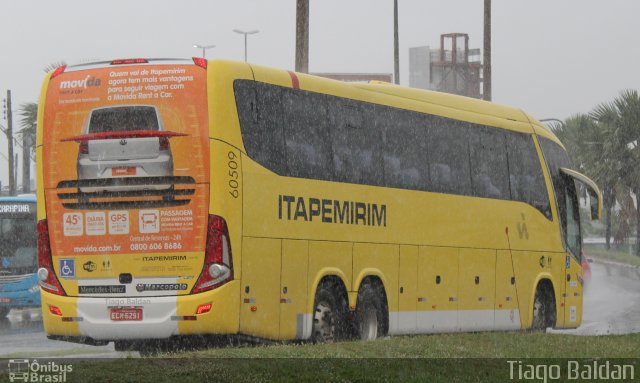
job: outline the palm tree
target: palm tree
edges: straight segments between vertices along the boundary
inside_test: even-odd
[[[22,129],[18,133],[22,138],[22,142],[26,143],[30,151],[31,160],[35,160],[33,150],[35,149],[37,122],[37,118],[38,104],[33,102],[29,102],[27,103],[23,103],[19,108],[19,113],[22,118],[20,120],[20,125]],[[63,61],[55,61],[57,62],[52,62],[43,68],[44,72],[49,72],[61,66],[68,65]]]
[[[617,176],[622,183],[627,186],[636,197],[636,244],[640,238],[640,182],[640,94],[635,90],[624,90],[611,102],[598,105],[590,115],[603,126],[607,136],[604,146],[607,158],[613,166],[611,176]],[[640,256],[640,246],[636,245],[636,255]]]
[[[578,114],[570,117],[561,125],[555,127],[554,132],[564,144],[576,167],[599,184],[602,189],[605,218],[605,226],[606,248],[610,249],[610,239],[612,235],[612,211],[616,201],[616,187],[620,178],[617,171],[618,163],[608,158],[607,141],[608,132],[605,128],[605,125],[600,123],[591,116],[584,114]]]
[[[22,136],[22,142],[27,144],[28,148],[23,148],[23,150],[29,149],[31,154],[35,147],[36,138],[37,116],[38,104],[36,103],[30,102],[21,104],[18,112],[21,117],[20,122],[21,130],[17,133]]]

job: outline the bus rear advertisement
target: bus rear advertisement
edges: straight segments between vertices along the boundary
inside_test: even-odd
[[[132,59],[60,67],[48,75],[42,87],[37,140],[39,271],[44,327],[49,337],[98,344],[115,340],[117,349],[145,340],[197,334],[240,334],[277,340],[304,339],[323,341],[351,338],[372,339],[388,334],[402,334],[580,326],[582,309],[581,235],[577,183],[589,189],[592,218],[600,214],[601,197],[595,183],[572,169],[566,152],[554,134],[520,110],[472,99],[378,83],[352,84],[244,63],[195,59]]]
[[[113,62],[105,66],[69,68],[50,78],[45,95],[47,102],[42,115],[44,125],[40,132],[42,198],[47,217],[38,222],[40,240],[49,247],[41,251],[42,288],[52,297],[45,308],[45,325],[55,322],[47,319],[55,315],[77,334],[86,334],[97,339],[137,336],[156,337],[177,333],[176,296],[190,294],[195,289],[206,289],[210,279],[198,280],[203,267],[207,233],[209,193],[209,142],[205,68],[186,61],[172,60],[155,65],[133,66],[127,62]],[[163,303],[154,306],[129,304],[124,300],[122,305],[105,304],[106,298],[119,302],[116,298],[153,296]],[[146,325],[147,321],[163,321],[160,334]],[[105,320],[114,326],[103,326]]]

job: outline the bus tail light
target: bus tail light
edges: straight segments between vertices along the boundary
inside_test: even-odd
[[[50,304],[49,309],[50,313],[57,316],[62,316],[62,313],[60,309],[56,306],[51,306]]]
[[[223,218],[215,215],[209,215],[207,236],[205,252],[205,260],[203,268],[199,277],[192,291],[193,294],[210,290],[223,284],[233,279],[232,255],[227,224]]]
[[[169,139],[168,137],[159,137],[159,150],[161,151],[165,151],[170,150],[170,146]]]
[[[52,79],[62,74],[66,69],[67,65],[61,65],[55,69],[51,75],[50,79]]]
[[[194,64],[206,70],[207,68],[207,61],[205,58],[193,57]]]
[[[47,221],[46,219],[38,222],[37,227],[38,238],[37,241],[39,269],[37,274],[40,282],[40,285],[44,290],[57,295],[67,295],[57,278],[54,271],[50,245]]]
[[[197,315],[207,313],[211,310],[212,306],[211,302],[206,304],[201,305],[197,308],[196,313]]]
[[[81,141],[79,147],[79,153],[82,154],[88,154],[89,152],[88,145],[88,141]]]

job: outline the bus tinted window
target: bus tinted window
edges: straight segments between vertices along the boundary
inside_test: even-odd
[[[288,176],[326,180],[331,178],[331,166],[327,104],[322,96],[304,92],[293,92],[283,88],[282,99],[282,122],[284,127],[285,156]],[[270,94],[265,96],[265,102],[274,95]],[[277,100],[272,100],[274,104],[278,104]]]
[[[460,122],[452,120],[447,120],[443,118],[434,118],[428,133],[430,138],[429,145],[429,160],[431,180],[434,191],[454,194],[471,195],[471,186],[469,150],[468,136],[469,134],[468,128]]]
[[[342,98],[246,80],[236,80],[234,88],[244,144],[248,155],[257,162],[280,175],[331,181],[382,186],[490,198],[522,201],[531,205],[550,218],[550,207],[539,159],[530,135],[468,123],[452,119]],[[553,155],[562,155],[563,151]]]
[[[565,182],[562,177],[559,168],[564,167],[570,168],[571,164],[567,152],[561,146],[550,140],[545,138],[540,138],[540,143],[547,166],[550,173],[556,199],[557,206],[560,219],[560,224],[565,240],[567,237],[567,208],[566,189]],[[575,188],[572,184],[569,188]],[[579,256],[578,253],[573,255]]]
[[[284,135],[283,131],[281,103],[271,101],[279,99],[281,91],[279,88],[260,83],[241,81],[235,81],[235,96],[244,144],[249,156],[262,165],[278,174],[283,174]]]
[[[502,199],[510,199],[509,183],[506,151],[505,136],[503,132],[495,129],[480,127],[470,130],[470,151],[471,175],[473,191],[475,196]]]
[[[35,272],[37,268],[37,255],[36,246],[37,244],[35,211],[35,204],[30,204],[19,202],[0,202],[0,244],[0,275],[18,275]]]
[[[331,124],[330,133],[331,150],[333,155],[334,181],[373,185],[384,185],[383,172],[381,162],[381,141],[379,129],[366,117],[374,115],[372,108],[364,104],[358,105],[353,102],[341,102],[336,100],[331,103],[331,113],[335,122]]]
[[[532,137],[526,134],[511,132],[507,134],[507,149],[509,165],[509,176],[512,199],[515,200],[525,202],[535,207],[549,218],[551,218],[550,204],[540,162]]]
[[[428,152],[427,147],[428,137],[426,128],[420,120],[425,118],[417,113],[400,111],[395,109],[381,107],[376,122],[381,128],[383,137],[383,167],[386,186],[399,188],[419,190],[429,190],[429,170],[427,156]]]
[[[561,146],[550,140],[540,137],[540,143],[545,161],[547,164],[550,174],[554,190],[555,196],[564,196],[563,187],[563,183],[559,172],[560,167],[571,167],[570,160],[566,151]],[[559,197],[557,199],[558,207],[562,210],[564,210],[564,199]]]
[[[581,247],[582,245],[582,240],[580,228],[580,221],[578,199],[576,189],[575,181],[571,180],[567,180],[569,183],[565,189],[563,197],[559,197],[564,199],[564,205],[566,210],[563,214],[566,220],[562,226],[565,232],[566,243],[573,255],[580,259],[582,255]]]

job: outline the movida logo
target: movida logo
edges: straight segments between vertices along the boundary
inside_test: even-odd
[[[60,89],[74,89],[78,88],[97,87],[101,85],[101,80],[88,74],[84,79],[72,80],[61,81],[60,85]]]

